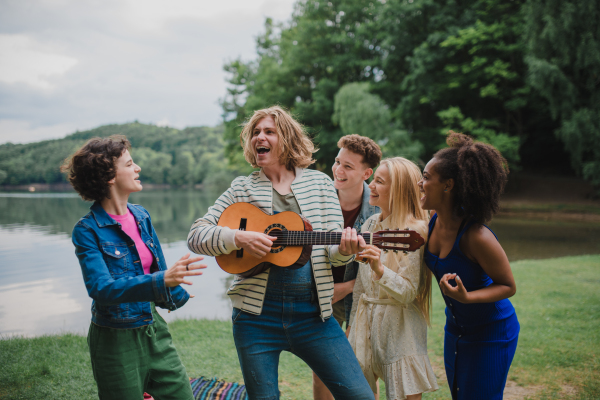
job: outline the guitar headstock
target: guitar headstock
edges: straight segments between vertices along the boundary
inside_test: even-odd
[[[424,238],[417,232],[413,230],[385,230],[376,232],[373,235],[373,245],[374,245],[384,250],[401,251],[416,251],[425,243]]]

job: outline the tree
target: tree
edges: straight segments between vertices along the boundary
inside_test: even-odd
[[[240,127],[254,110],[276,104],[289,108],[308,128],[320,150],[316,155],[317,167],[328,171],[337,150],[336,143],[343,133],[360,131],[360,109],[343,102],[336,108],[336,95],[342,95],[344,84],[369,83],[368,90],[353,89],[363,102],[375,101],[381,108],[368,114],[376,121],[383,117],[404,144],[420,142],[427,158],[445,142],[440,132],[451,129],[468,133],[499,148],[513,167],[562,168],[570,170],[559,137],[566,143],[575,167],[588,177],[600,170],[592,144],[598,131],[598,28],[598,2],[591,0],[582,3],[536,0],[395,0],[379,1],[337,0],[331,1],[299,0],[289,23],[275,24],[267,18],[264,33],[257,38],[257,58],[250,61],[234,60],[224,66],[230,76],[228,94],[222,102],[226,129],[226,152],[231,162],[246,166],[239,144]],[[351,110],[342,117],[341,109]]]
[[[436,113],[445,126],[439,132],[445,137],[450,130],[458,130],[463,133],[471,135],[478,141],[490,144],[496,148],[502,154],[514,170],[520,160],[519,151],[519,138],[496,131],[497,125],[494,120],[484,120],[476,121],[471,118],[466,118],[458,107],[450,107],[449,109]],[[441,148],[446,146],[439,146]]]
[[[172,155],[155,151],[147,147],[132,148],[132,157],[137,165],[141,166],[140,178],[143,183],[146,179],[150,182],[160,184],[166,183],[169,172],[172,166]]]
[[[380,97],[369,92],[369,83],[350,83],[343,86],[334,97],[334,113],[332,117],[334,124],[339,125],[344,135],[357,134],[372,138],[380,144],[385,157],[401,156],[417,162],[424,148],[419,142],[412,141],[406,131],[399,128],[397,124],[393,122],[389,108]]]
[[[528,54],[526,58],[531,86],[546,100],[553,119],[560,124],[554,133],[564,142],[574,169],[588,179],[600,190],[600,114],[600,5],[596,0],[567,1],[547,0],[528,0],[525,10],[526,19],[525,32]]]
[[[223,126],[211,127],[191,127],[180,130],[135,122],[127,124],[102,126],[85,132],[77,132],[62,139],[51,140],[26,144],[9,144],[0,145],[0,184],[18,185],[34,183],[50,183],[65,182],[65,176],[60,173],[59,167],[64,159],[72,154],[89,139],[93,137],[105,137],[117,134],[124,134],[132,144],[132,155],[135,161],[142,168],[141,179],[149,183],[163,183],[177,185],[187,185],[198,184],[215,171],[219,171],[219,176],[224,180],[230,180],[239,172],[228,167],[223,155]]]
[[[225,70],[231,74],[229,94],[222,103],[226,120],[227,151],[231,160],[239,159],[239,127],[253,110],[277,104],[290,108],[310,130],[320,150],[316,155],[318,169],[328,168],[335,156],[337,139],[345,133],[362,131],[359,108],[339,105],[349,111],[345,119],[336,108],[336,96],[344,94],[342,86],[349,83],[362,82],[370,84],[367,91],[354,90],[363,102],[374,101],[379,104],[378,109],[371,107],[369,124],[383,119],[388,126],[381,128],[390,138],[381,138],[390,155],[394,144],[401,144],[394,149],[399,154],[410,147],[413,158],[421,155],[423,144],[428,157],[445,141],[438,133],[448,123],[438,113],[458,107],[463,117],[481,127],[480,136],[490,142],[510,144],[511,149],[539,126],[539,115],[545,112],[537,109],[535,98],[524,78],[526,66],[523,60],[523,45],[520,36],[523,0],[504,2],[500,0],[469,0],[462,2],[434,0],[401,1],[395,0],[369,2],[346,0],[324,2],[305,0],[297,3],[291,21],[287,24],[274,25],[270,19],[266,21],[264,34],[257,39],[257,60],[246,62],[236,60],[226,65]],[[512,164],[518,163],[518,154],[509,156]],[[507,135],[518,139],[506,140]]]
[[[226,153],[232,163],[244,164],[239,143],[240,126],[255,110],[277,104],[287,108],[306,126],[320,150],[315,154],[318,169],[329,171],[337,151],[336,143],[343,133],[332,121],[335,95],[344,83],[358,81],[373,82],[380,77],[379,69],[372,62],[377,58],[378,40],[371,35],[370,28],[381,6],[380,2],[366,3],[360,0],[348,0],[329,2],[307,0],[296,3],[291,22],[275,25],[270,19],[266,20],[264,33],[257,38],[257,59],[246,62],[238,59],[228,63],[223,68],[230,74],[228,94],[222,101],[225,120]]]
[[[522,15],[521,8],[524,1],[474,0],[459,2],[450,1],[416,0],[414,2],[388,1],[382,11],[380,23],[389,34],[382,47],[387,55],[382,63],[385,76],[376,89],[394,110],[395,119],[425,145],[428,157],[442,145],[445,139],[438,132],[452,129],[475,135],[477,139],[492,143],[503,143],[511,154],[505,154],[514,167],[519,161],[519,144],[530,135],[545,134],[539,123],[540,117],[546,112],[537,106],[536,98],[525,80],[524,46],[521,39]]]

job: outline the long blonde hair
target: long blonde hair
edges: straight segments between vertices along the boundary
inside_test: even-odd
[[[422,237],[427,239],[427,225],[429,217],[426,211],[421,208],[420,203],[420,191],[417,184],[421,179],[422,175],[419,167],[410,160],[400,157],[395,157],[382,160],[381,165],[387,165],[391,182],[389,202],[391,223],[393,227],[403,229],[407,226],[419,227],[416,229]],[[428,324],[430,324],[430,317],[432,285],[432,273],[425,265],[423,261],[423,250],[421,251],[419,286],[416,299],[420,309]]]
[[[311,157],[317,150],[311,140],[306,133],[304,127],[298,122],[285,110],[278,106],[273,106],[268,108],[255,111],[253,115],[244,125],[240,137],[240,142],[243,148],[245,158],[254,168],[258,168],[256,161],[255,150],[252,148],[251,141],[254,129],[259,122],[266,117],[272,117],[277,128],[279,153],[279,162],[289,170],[293,170],[296,167],[305,168],[314,163],[316,161]]]

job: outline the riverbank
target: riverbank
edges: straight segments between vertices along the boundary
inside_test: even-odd
[[[600,222],[600,199],[589,182],[576,177],[518,172],[510,174],[505,193],[501,196],[500,203],[501,208],[498,216],[542,220],[581,222]]]
[[[55,183],[51,184],[43,183],[35,183],[23,185],[0,185],[0,192],[18,192],[41,193],[48,193],[59,192],[76,193],[71,185],[68,183],[62,182],[64,183]],[[188,190],[186,189],[200,190],[204,188],[204,185],[200,184],[190,185],[192,186],[185,185],[177,186],[175,185],[165,184],[143,183],[144,190]]]
[[[511,263],[519,290],[512,301],[517,311],[521,327],[518,349],[510,373],[505,399],[595,399],[600,397],[600,384],[597,379],[600,369],[600,293],[598,289],[600,266],[600,255],[538,260],[524,260]],[[85,337],[66,333],[29,339],[14,337],[0,339],[0,399],[22,399],[43,398],[80,400],[97,398]],[[214,376],[230,381],[241,382],[242,378],[231,334],[231,324],[227,321],[197,320],[178,320],[169,324],[175,343],[191,377]],[[283,353],[279,370],[282,398],[302,400],[312,398],[310,371],[304,363],[288,353]],[[437,372],[440,391],[424,395],[424,399],[450,399],[443,368],[443,303],[438,290],[434,288],[434,306],[431,329],[429,333],[429,354]]]

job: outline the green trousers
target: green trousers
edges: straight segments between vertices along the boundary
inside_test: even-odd
[[[88,335],[88,342],[93,372],[98,387],[99,399],[104,400],[142,400],[144,391],[150,394],[157,400],[194,400],[187,373],[172,342],[172,338],[165,321],[156,311],[153,304],[152,308],[154,323],[150,325],[133,329],[118,329],[99,326],[91,323]]]

